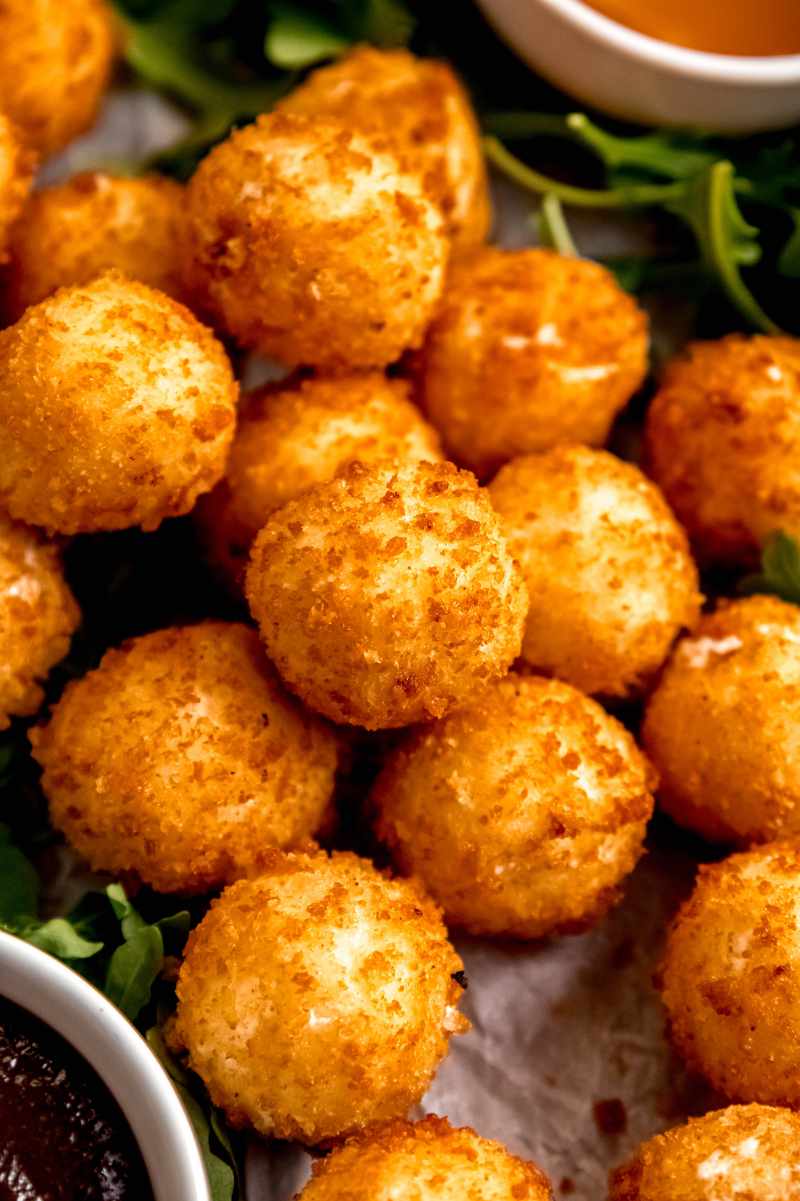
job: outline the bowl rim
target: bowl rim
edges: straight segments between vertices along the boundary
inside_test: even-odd
[[[631,29],[580,0],[528,0],[529,5],[545,7],[558,14],[575,27],[583,29],[597,42],[681,76],[741,85],[754,84],[781,86],[800,82],[800,53],[769,56],[737,56],[698,50],[675,45]]]
[[[6,932],[0,930],[0,996],[34,1015],[64,1038],[88,1062],[118,1102],[142,1153],[156,1201],[212,1201],[204,1163],[193,1127],[170,1078],[135,1027],[104,995],[76,972],[47,953]]]

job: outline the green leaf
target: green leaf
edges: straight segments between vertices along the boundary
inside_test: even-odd
[[[519,111],[509,111],[485,114],[482,120],[482,126],[485,133],[498,139],[517,140],[527,140],[539,137],[549,137],[562,138],[571,136],[565,117],[555,114]]]
[[[786,210],[793,224],[793,230],[784,245],[778,260],[778,270],[785,276],[792,278],[800,278],[800,208],[790,208]]]
[[[355,40],[368,42],[383,47],[393,47],[407,44],[414,29],[415,21],[407,6],[399,0],[343,0],[342,7],[345,24]]]
[[[177,955],[182,951],[190,930],[191,918],[188,910],[183,910],[158,920],[154,924],[161,933],[166,954]]]
[[[694,234],[707,270],[714,276],[729,299],[752,326],[768,333],[779,333],[779,327],[764,311],[743,280],[739,267],[753,265],[762,256],[758,237],[759,230],[746,221],[738,205],[733,165],[728,161],[720,161],[699,175],[683,184],[681,194],[666,203],[667,210],[687,223]]]
[[[123,936],[127,941],[147,925],[128,899],[123,886],[118,883],[113,883],[106,888],[106,894],[110,902],[115,915],[120,923]]]
[[[680,180],[690,178],[712,165],[719,156],[712,150],[702,147],[705,138],[690,139],[689,135],[660,132],[630,137],[620,137],[603,130],[582,113],[572,113],[566,119],[566,127],[579,141],[593,151],[599,157],[610,172],[636,171],[672,180]]]
[[[267,30],[264,47],[266,58],[279,68],[293,70],[302,69],[339,55],[348,48],[352,40],[316,13],[304,10],[292,4],[286,5],[273,5],[273,15]]]
[[[551,248],[563,255],[575,257],[578,253],[564,215],[560,200],[551,193],[547,193],[544,198],[540,207],[538,224],[540,241],[543,246]]]
[[[164,951],[162,935],[157,927],[145,925],[114,951],[108,966],[104,990],[109,998],[133,1022],[150,1000],[152,986],[161,971]]]
[[[102,950],[104,943],[85,939],[67,919],[58,917],[34,926],[28,931],[23,931],[22,936],[31,944],[61,959],[68,960],[89,959]]]
[[[23,853],[11,843],[8,828],[0,824],[0,924],[14,930],[19,926],[36,918],[38,906],[39,881],[35,869]]]
[[[212,1201],[230,1201],[234,1198],[238,1177],[238,1168],[231,1148],[231,1162],[227,1162],[214,1152],[211,1148],[213,1107],[204,1093],[202,1101],[190,1090],[190,1077],[181,1070],[167,1050],[160,1029],[153,1027],[146,1032],[146,1041],[169,1075],[182,1100],[195,1132],[205,1164],[210,1186]],[[227,1154],[231,1142],[228,1138],[219,1142]]]
[[[788,602],[800,604],[800,547],[795,539],[784,531],[778,530],[768,537],[762,552],[762,569],[760,573],[747,576],[740,582],[739,589],[742,593],[766,593],[775,595]]]

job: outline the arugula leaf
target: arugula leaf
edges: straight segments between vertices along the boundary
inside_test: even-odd
[[[415,21],[407,6],[399,0],[342,0],[341,7],[343,11],[345,23],[356,41],[366,41],[382,47],[391,47],[403,45],[407,43],[414,29]]]
[[[219,1117],[204,1091],[199,1097],[192,1088],[192,1083],[188,1073],[184,1072],[168,1052],[159,1027],[151,1027],[145,1034],[146,1041],[169,1075],[186,1109],[196,1135],[205,1164],[210,1186],[212,1201],[233,1201],[237,1188],[242,1196],[237,1158],[233,1151],[229,1134],[221,1139],[218,1131],[225,1130]],[[212,1136],[216,1140],[230,1160],[222,1159],[212,1148]]]
[[[786,211],[792,223],[792,232],[784,244],[778,260],[778,270],[785,276],[792,278],[800,278],[800,208],[791,207]]]
[[[351,43],[351,39],[317,13],[300,10],[293,4],[273,4],[273,15],[267,30],[264,46],[266,58],[278,67],[293,70],[305,68],[341,54]]]
[[[544,197],[538,215],[538,225],[540,241],[543,246],[553,249],[566,256],[577,256],[578,252],[565,218],[561,203],[557,196],[548,192]]]
[[[0,823],[0,926],[5,926],[15,933],[18,926],[35,920],[38,907],[39,883],[37,873],[25,855],[11,843],[9,829]]]
[[[69,960],[79,960],[91,958],[102,950],[104,944],[99,941],[92,941],[83,937],[73,924],[65,918],[58,917],[33,926],[28,933],[21,931],[21,936],[33,945],[60,959]]]
[[[150,1000],[152,986],[161,971],[164,955],[163,941],[159,930],[154,926],[143,926],[112,953],[107,971],[104,990],[111,1001],[133,1022]]]
[[[740,582],[739,591],[746,594],[761,593],[773,594],[788,602],[800,604],[800,547],[794,537],[781,530],[777,530],[767,539],[762,552],[761,572],[747,576]]]
[[[620,137],[603,130],[582,113],[571,113],[565,118],[566,129],[599,157],[614,178],[614,173],[634,171],[671,180],[688,179],[712,165],[720,157],[713,150],[700,148],[699,139],[689,139],[686,135],[664,131],[629,137]]]

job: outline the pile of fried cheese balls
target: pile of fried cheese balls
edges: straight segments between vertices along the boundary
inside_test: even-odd
[[[648,375],[648,321],[601,265],[543,250],[487,246],[492,213],[476,121],[463,88],[444,63],[360,47],[311,75],[276,108],[213,148],[185,187],[166,179],[89,173],[31,192],[36,166],[92,124],[111,73],[118,35],[100,0],[5,0],[0,7],[0,430],[0,726],[39,711],[46,675],[66,654],[80,619],[59,555],[70,536],[141,527],[193,512],[200,547],[252,619],[156,630],[108,650],[98,667],[72,682],[29,735],[54,824],[90,866],[174,894],[216,894],[184,953],[170,1038],[233,1124],[324,1150],[303,1201],[544,1201],[552,1190],[540,1168],[441,1118],[406,1121],[466,1020],[458,1008],[466,978],[448,931],[533,941],[585,929],[606,914],[641,854],[655,799],[678,824],[735,853],[706,868],[672,926],[659,976],[674,1047],[732,1104],[649,1141],[612,1176],[611,1201],[798,1201],[800,1192],[800,926],[800,609],[766,595],[702,605],[697,567],[745,570],[776,528],[800,535],[800,341],[746,335],[693,345],[664,371],[647,414],[641,469],[604,449],[614,422]],[[335,823],[334,792],[359,730],[382,759],[362,813],[393,872],[351,852],[319,849]],[[284,380],[241,396],[228,352],[236,348],[263,354],[288,369]],[[604,702],[643,701],[642,748]]]

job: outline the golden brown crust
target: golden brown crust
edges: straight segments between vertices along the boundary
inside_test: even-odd
[[[453,1128],[446,1119],[431,1115],[417,1122],[390,1121],[353,1137],[314,1166],[312,1179],[300,1195],[297,1201],[395,1201],[400,1196],[406,1201],[553,1201],[547,1178],[535,1164],[516,1158],[501,1143],[483,1138],[469,1127]]]
[[[117,177],[101,172],[86,172],[33,193],[13,233],[6,279],[5,308],[11,321],[17,320],[27,307],[46,298],[61,286],[86,283],[112,267],[179,300],[184,296],[181,253],[183,188],[172,180],[154,175],[133,178]]]
[[[7,728],[9,716],[26,716],[35,712],[42,700],[43,694],[39,682],[68,652],[71,636],[80,621],[79,610],[65,581],[57,548],[45,542],[38,532],[0,514],[0,729]]]
[[[421,175],[428,191],[444,213],[446,233],[459,249],[485,241],[491,221],[490,197],[477,120],[463,86],[446,63],[419,58],[405,50],[383,50],[361,45],[334,63],[316,70],[278,105],[279,111],[337,118],[349,127],[377,134],[391,145],[405,169]]]
[[[387,146],[332,119],[273,114],[237,131],[205,158],[187,187],[188,253],[192,262],[192,281],[213,313],[239,342],[289,365],[303,364],[338,370],[384,366],[421,341],[442,288],[447,250],[441,215],[416,176],[405,172]]]
[[[9,233],[21,210],[30,189],[36,164],[36,157],[33,152],[23,146],[19,132],[6,115],[0,112],[0,264],[6,263]]]
[[[399,867],[420,877],[452,923],[473,933],[533,938],[584,928],[600,917],[618,897],[619,885],[641,856],[646,825],[652,811],[652,771],[626,730],[597,704],[563,682],[511,675],[489,687],[477,701],[436,723],[408,735],[385,763],[371,797],[377,834],[390,848]]]
[[[519,651],[528,597],[518,568],[509,554],[487,496],[470,475],[448,464],[372,465],[354,464],[336,481],[315,487],[273,514],[254,543],[247,578],[247,596],[269,654],[292,689],[312,708],[336,720],[377,730],[437,718],[507,671]]]
[[[4,0],[0,12],[0,106],[18,125],[26,143],[45,156],[62,149],[92,124],[109,81],[114,53],[114,36],[110,10],[104,0]]]
[[[707,562],[749,563],[757,559],[759,548],[769,533],[779,528],[800,536],[800,340],[784,337],[731,335],[718,341],[692,344],[684,355],[669,365],[648,413],[646,433],[647,466],[688,531],[699,555]]]
[[[240,589],[251,543],[272,512],[316,484],[330,480],[349,462],[357,458],[360,462],[441,460],[439,438],[408,398],[409,384],[374,371],[357,374],[311,378],[278,387],[270,384],[244,398],[223,481],[197,506],[196,515],[209,553],[227,581]]]
[[[188,1048],[189,1062],[233,1124],[250,1125],[267,1136],[296,1139],[311,1145],[341,1137],[380,1120],[403,1115],[422,1096],[447,1049],[449,1036],[469,1025],[456,1008],[462,988],[453,977],[463,966],[448,940],[439,911],[414,882],[390,879],[353,854],[285,855],[275,852],[258,879],[238,882],[226,889],[191,935],[179,976],[177,1022],[170,1038],[174,1046]]]
[[[796,1106],[800,1101],[800,843],[782,842],[734,855],[718,864],[701,867],[694,892],[680,910],[672,926],[659,978],[673,1043],[691,1067],[707,1077],[717,1090],[734,1101]]]
[[[800,748],[797,737],[798,706],[800,702],[800,608],[772,597],[757,596],[723,603],[702,618],[693,634],[680,640],[648,704],[642,732],[644,743],[660,773],[659,801],[664,809],[678,822],[713,840],[746,844],[800,834]]]
[[[116,873],[134,873],[157,890],[200,892],[259,870],[269,848],[302,846],[321,826],[331,801],[337,760],[336,735],[286,694],[263,653],[256,632],[243,625],[208,621],[195,626],[163,630],[136,639],[106,653],[99,668],[69,685],[46,726],[31,731],[34,755],[43,769],[43,788],[49,800],[52,820],[93,868]]]
[[[729,1107],[689,1121],[686,1125],[670,1130],[643,1143],[629,1161],[612,1173],[609,1201],[800,1201],[800,1117],[786,1109],[756,1105]]]
[[[699,614],[698,578],[685,536],[657,488],[635,467],[603,451],[577,446],[556,448],[545,454],[516,458],[502,468],[489,487],[490,498],[501,519],[512,555],[521,563],[531,601],[521,655],[533,668],[557,675],[589,693],[623,696],[642,691],[665,659],[678,632],[695,624]]]
[[[185,307],[150,288],[111,271],[86,285],[64,288],[28,310],[16,324],[0,334],[0,417],[4,433],[0,470],[0,499],[13,516],[64,534],[136,526],[152,530],[165,518],[188,512],[199,493],[208,490],[221,477],[234,426],[237,389],[228,359],[218,341]]]
[[[646,316],[600,264],[539,249],[507,250],[487,246],[462,255],[453,261],[443,296],[416,366],[421,396],[430,420],[439,430],[452,457],[484,478],[515,456],[571,442],[603,444],[615,416],[641,384],[647,371],[648,334]]]

